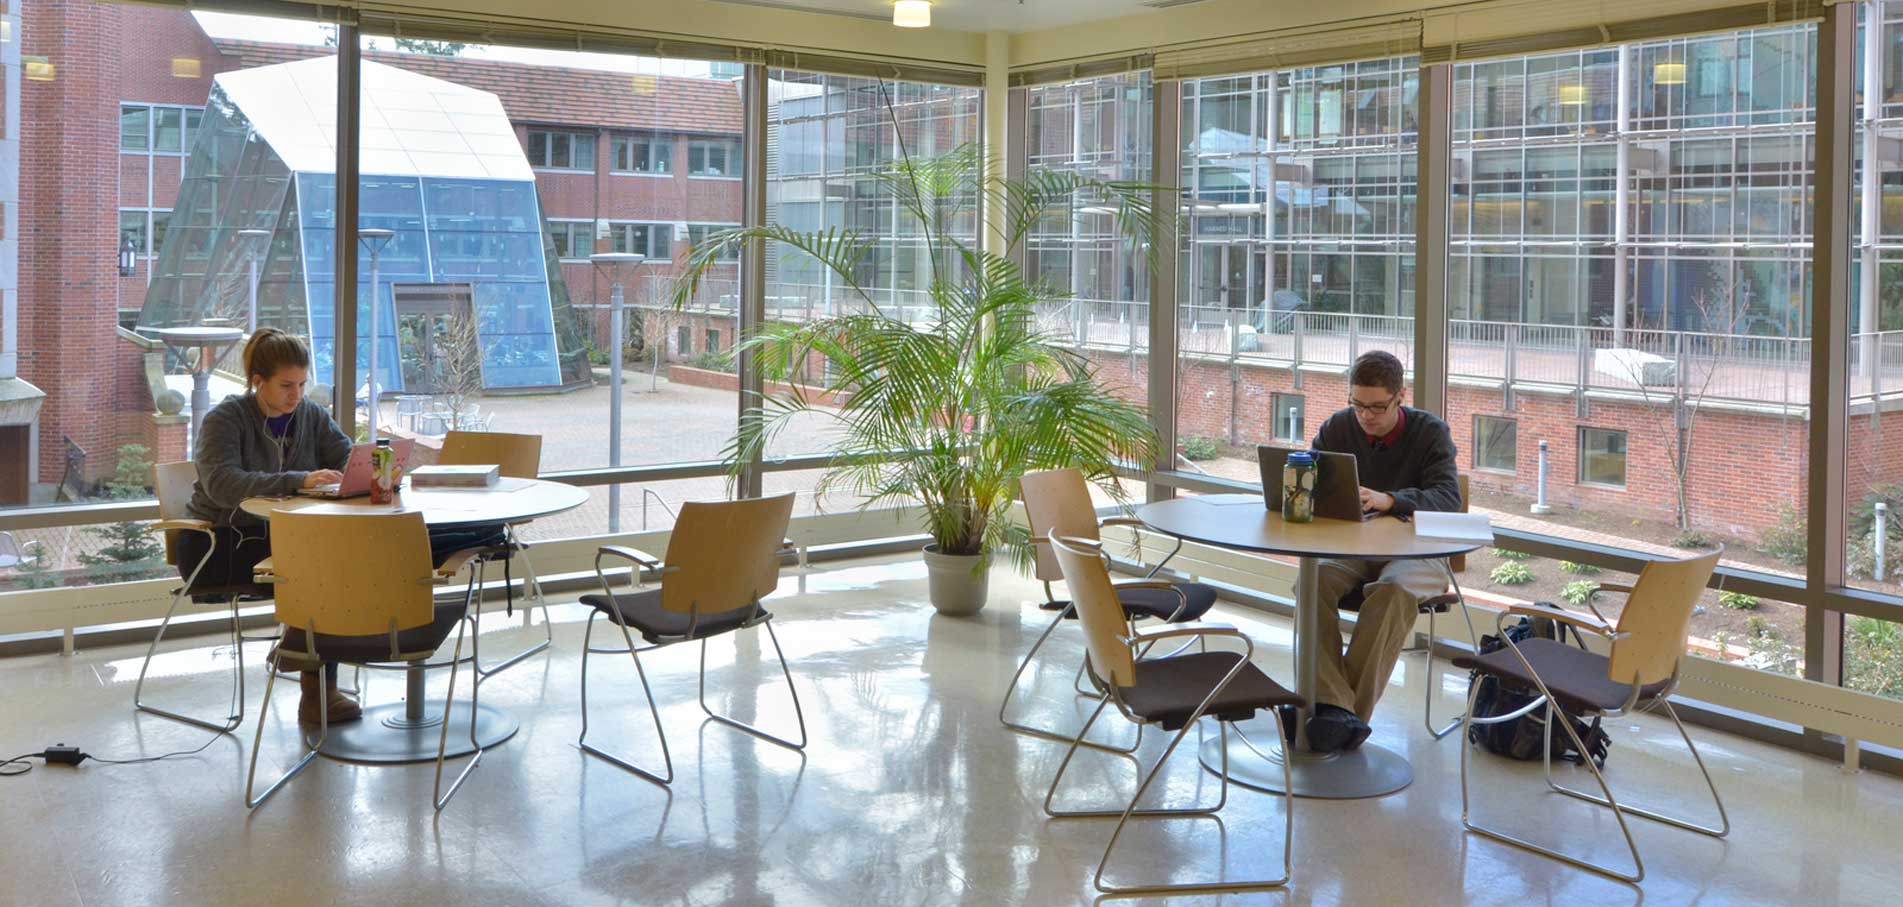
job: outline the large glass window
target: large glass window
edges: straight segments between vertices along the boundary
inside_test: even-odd
[[[689,142],[689,175],[704,177],[727,177],[736,178],[741,175],[739,168],[741,157],[739,143],[731,140],[717,140],[697,139]]]
[[[1274,401],[1279,394],[1303,393],[1310,407],[1308,433],[1348,400],[1344,370],[1359,353],[1382,348],[1412,366],[1418,72],[1416,59],[1403,57],[1184,82],[1181,113],[1188,236],[1178,263],[1179,293],[1177,436],[1226,438],[1235,454],[1199,464],[1207,472],[1254,483],[1259,477],[1252,446],[1288,435]]]
[[[1785,573],[1803,571],[1801,509],[1804,505],[1811,210],[1814,26],[1797,25],[1455,65],[1447,295],[1449,364],[1446,416],[1470,478],[1473,504],[1568,537],[1672,558],[1724,544],[1726,566]],[[1710,607],[1693,618],[1692,636],[1710,640],[1726,633],[1735,644],[1698,649],[1704,656],[1743,660],[1775,638],[1802,650],[1801,608],[1765,600],[1758,613],[1764,634],[1743,633],[1730,609]]]
[[[665,174],[671,171],[672,152],[674,139],[666,134],[651,134],[617,135],[612,138],[612,171],[620,173]]]
[[[1903,43],[1903,2],[1862,2],[1859,53],[1878,55],[1885,91],[1859,90],[1856,96],[1856,196],[1851,249],[1853,278],[1850,308],[1850,346],[1846,353],[1847,444],[1840,465],[1845,471],[1845,566],[1849,585],[1903,596],[1903,436],[1903,154],[1897,149],[1903,134],[1903,96],[1893,87],[1903,80],[1903,60],[1896,51]],[[1893,696],[1903,695],[1896,682],[1898,624],[1854,619],[1845,630],[1845,684]],[[1873,38],[1869,27],[1873,19],[1880,23]],[[1873,679],[1890,671],[1888,684]]]
[[[527,134],[527,151],[530,164],[535,168],[593,171],[596,137],[593,133],[528,129]]]

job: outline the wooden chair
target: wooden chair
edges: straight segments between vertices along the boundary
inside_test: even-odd
[[[255,808],[306,768],[322,746],[328,731],[328,700],[322,703],[317,739],[303,739],[308,749],[290,769],[254,797],[257,759],[277,671],[317,670],[321,687],[328,661],[351,664],[427,661],[454,629],[458,635],[443,715],[452,714],[457,671],[466,625],[476,623],[473,603],[477,589],[473,570],[460,608],[436,608],[434,588],[445,584],[478,553],[472,550],[456,553],[434,569],[427,527],[421,513],[326,514],[284,510],[273,515],[271,573],[260,576],[275,589],[277,621],[284,630],[302,629],[302,647],[287,647],[281,637],[267,658],[273,669],[265,689],[245,787],[246,807]],[[469,729],[474,755],[445,792],[442,776],[450,721],[443,720],[436,766],[434,805],[440,812],[479,763],[483,751],[476,738],[478,677],[472,693]]]
[[[639,654],[681,642],[701,641],[699,699],[702,710],[712,719],[758,737],[797,750],[808,742],[803,716],[787,663],[771,625],[772,616],[760,602],[776,589],[782,557],[789,552],[784,539],[795,497],[791,495],[726,502],[684,502],[670,536],[664,561],[626,547],[602,546],[594,563],[603,594],[583,595],[580,602],[593,608],[585,632],[581,684],[582,726],[578,744],[584,751],[661,785],[671,784],[673,772],[665,734]],[[799,736],[796,743],[713,711],[705,702],[707,638],[752,627],[765,628],[793,701]],[[659,738],[664,762],[663,776],[637,766],[634,762],[588,743],[587,672],[589,653],[631,655]],[[635,591],[616,594],[600,568],[605,556],[631,561]],[[626,648],[593,648],[592,633],[597,617],[607,617],[620,631]],[[645,590],[639,587],[643,570],[661,579],[660,589]],[[648,645],[635,646],[631,632],[639,634]]]
[[[1098,694],[1098,705],[1075,736],[1048,789],[1043,808],[1053,818],[1118,817],[1093,880],[1099,892],[1128,895],[1232,892],[1276,888],[1288,883],[1292,848],[1292,798],[1283,793],[1286,820],[1282,875],[1274,880],[1222,881],[1143,886],[1110,886],[1103,878],[1123,828],[1132,817],[1176,817],[1213,815],[1226,804],[1228,783],[1226,739],[1230,723],[1252,719],[1258,710],[1302,706],[1301,697],[1276,683],[1252,663],[1253,641],[1233,627],[1209,624],[1180,624],[1139,632],[1130,630],[1123,605],[1108,573],[1108,558],[1097,540],[1061,537],[1054,530],[1047,537],[1071,595],[1086,637],[1086,672]],[[1052,806],[1062,777],[1092,726],[1111,704],[1126,719],[1139,725],[1154,724],[1176,733],[1122,810],[1059,810]],[[1138,810],[1137,805],[1189,731],[1205,715],[1217,719],[1223,756],[1221,795],[1216,805]],[[1226,638],[1241,641],[1244,651],[1205,651],[1152,658],[1141,656],[1138,649],[1166,639],[1205,639]],[[1289,789],[1288,757],[1281,736],[1274,734],[1284,770],[1284,792]]]
[[[1607,621],[1588,597],[1589,614],[1538,605],[1515,605],[1500,613],[1495,626],[1505,646],[1492,652],[1456,660],[1455,665],[1511,683],[1537,688],[1539,696],[1525,707],[1508,714],[1483,719],[1471,716],[1480,683],[1473,683],[1462,731],[1473,724],[1504,723],[1543,708],[1547,727],[1554,727],[1555,703],[1579,717],[1620,717],[1638,709],[1662,709],[1677,729],[1701,772],[1717,807],[1719,825],[1707,826],[1615,801],[1602,770],[1590,759],[1583,760],[1604,797],[1562,786],[1553,779],[1550,733],[1544,758],[1547,784],[1555,791],[1612,809],[1634,860],[1634,871],[1626,874],[1479,824],[1470,818],[1466,746],[1461,747],[1462,822],[1468,830],[1634,884],[1644,879],[1644,867],[1625,817],[1628,813],[1721,839],[1729,833],[1729,820],[1710,774],[1669,700],[1676,687],[1694,607],[1722,555],[1722,549],[1694,558],[1646,563],[1634,585],[1602,583],[1592,592],[1619,592],[1629,597],[1617,621]],[[1517,642],[1505,634],[1505,619],[1512,615],[1547,618],[1610,641],[1609,656],[1538,637]],[[1588,750],[1569,720],[1559,722],[1579,753]]]
[[[242,723],[244,711],[244,682],[243,641],[240,625],[240,603],[268,599],[272,588],[257,583],[250,577],[201,577],[205,567],[217,554],[218,537],[211,522],[190,517],[188,506],[197,478],[195,464],[189,461],[158,464],[155,468],[155,487],[161,518],[152,528],[163,533],[166,564],[177,566],[177,535],[183,532],[203,533],[209,543],[204,554],[179,586],[172,590],[172,601],[142,660],[134,693],[134,709],[223,733],[229,733]],[[232,698],[227,714],[221,719],[205,719],[151,705],[143,701],[143,689],[152,659],[179,607],[187,600],[228,602],[230,606],[230,638],[233,649]]]
[[[538,476],[542,441],[541,435],[451,430],[445,436],[438,460],[443,465],[495,464],[501,477],[534,479]],[[543,615],[544,639],[490,667],[477,663],[474,668],[482,677],[494,674],[550,647],[552,643],[552,625],[544,596],[527,552],[529,545],[516,537],[517,528],[529,522],[523,521],[505,526],[508,536],[506,544],[485,549],[480,561],[486,563],[501,562],[507,577],[511,564],[519,561],[526,570],[525,587],[532,601],[528,608],[540,608]]]
[[[1422,600],[1418,606],[1418,613],[1426,615],[1429,623],[1427,638],[1420,647],[1425,654],[1425,702],[1423,715],[1426,728],[1434,739],[1440,740],[1461,726],[1464,716],[1458,715],[1438,727],[1431,717],[1435,695],[1433,646],[1437,638],[1436,617],[1458,606],[1471,640],[1477,642],[1478,638],[1456,575],[1465,571],[1466,555],[1453,555],[1445,561],[1451,591]],[[1341,611],[1358,611],[1364,600],[1364,589],[1356,588],[1342,598],[1338,606]],[[1460,497],[1459,512],[1466,513],[1470,508],[1469,478],[1462,474],[1457,478]]]
[[[999,721],[1009,729],[1056,740],[1070,740],[1067,734],[1014,721],[1007,716],[1019,682],[1043,644],[1060,624],[1077,616],[1073,601],[1055,599],[1051,584],[1065,577],[1047,537],[1053,531],[1066,537],[1098,541],[1102,527],[1143,525],[1136,519],[1117,517],[1098,520],[1085,478],[1079,470],[1072,468],[1029,473],[1020,478],[1020,486],[1032,543],[1035,549],[1035,575],[1043,584],[1047,601],[1039,608],[1057,613],[1020,662],[1000,705]],[[1144,578],[1114,582],[1113,589],[1133,633],[1138,619],[1158,619],[1170,624],[1200,620],[1216,602],[1216,590],[1206,584],[1153,579],[1156,570],[1169,560],[1167,556]],[[1128,753],[1141,741],[1141,724],[1137,741],[1128,750],[1088,743],[1084,745]],[[1094,697],[1096,693],[1082,688],[1082,667],[1073,685],[1080,692]]]

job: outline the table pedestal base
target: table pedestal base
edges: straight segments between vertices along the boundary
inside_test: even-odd
[[[406,718],[406,703],[392,703],[365,708],[361,720],[331,726],[320,753],[327,757],[345,761],[375,763],[409,763],[435,760],[442,731],[443,700],[425,702],[422,719]],[[519,722],[509,711],[482,704],[476,714],[476,738],[485,749],[507,740],[518,730]],[[469,736],[470,704],[466,699],[455,702],[451,716],[445,755],[450,758],[474,752]]]
[[[1323,754],[1297,751],[1288,769],[1293,796],[1326,799],[1352,799],[1382,796],[1402,790],[1412,782],[1412,768],[1402,755],[1374,744],[1365,744],[1355,750]],[[1253,746],[1236,733],[1228,735],[1228,778],[1231,782],[1263,791],[1282,792],[1284,784],[1281,753],[1266,745]],[[1201,764],[1212,773],[1220,773],[1223,762],[1220,736],[1207,738],[1200,751]]]

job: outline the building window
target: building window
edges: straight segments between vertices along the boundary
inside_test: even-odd
[[[733,228],[735,225],[721,224],[689,224],[688,229],[688,240],[690,248],[697,248],[709,235]],[[722,261],[738,261],[738,249],[736,244],[728,243],[720,250],[717,260]]]
[[[1272,411],[1273,415],[1272,436],[1277,440],[1293,442],[1300,442],[1304,436],[1304,396],[1299,394],[1276,393],[1272,395]]]
[[[681,356],[688,356],[692,354],[691,344],[692,332],[690,326],[682,325],[677,330],[677,354]]]
[[[139,106],[122,106],[120,124],[120,146],[122,151],[146,151],[150,149],[149,130],[151,111],[149,107]]]
[[[672,171],[671,161],[673,146],[672,138],[664,135],[617,135],[612,138],[612,171],[621,173],[666,174]]]
[[[715,177],[738,177],[740,158],[739,142],[731,140],[696,140],[689,143],[689,172],[692,176]]]
[[[1579,481],[1584,484],[1600,485],[1623,488],[1626,484],[1627,448],[1627,434],[1621,431],[1581,427],[1579,442],[1580,452]]]
[[[527,155],[532,166],[536,168],[593,171],[595,166],[595,138],[593,134],[534,130],[529,130]]]
[[[710,328],[706,330],[705,339],[705,352],[719,354],[721,347],[720,334],[719,330]]]
[[[157,256],[162,250],[171,212],[167,210],[121,209],[119,216],[121,243],[130,238],[139,256],[148,258]]]
[[[571,261],[588,259],[594,253],[594,225],[592,221],[562,221],[550,220],[549,229],[558,259]]]
[[[644,255],[650,261],[665,261],[671,259],[670,237],[672,225],[651,223],[613,223],[611,227],[611,251],[618,253],[631,253]]]
[[[1476,469],[1514,473],[1517,467],[1517,422],[1512,419],[1476,414],[1474,430],[1474,465]]]

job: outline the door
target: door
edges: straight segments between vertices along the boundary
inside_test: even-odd
[[[481,365],[475,326],[471,319],[473,291],[469,283],[446,284],[393,284],[393,289],[402,369],[403,391],[413,394],[475,393],[481,391]]]

